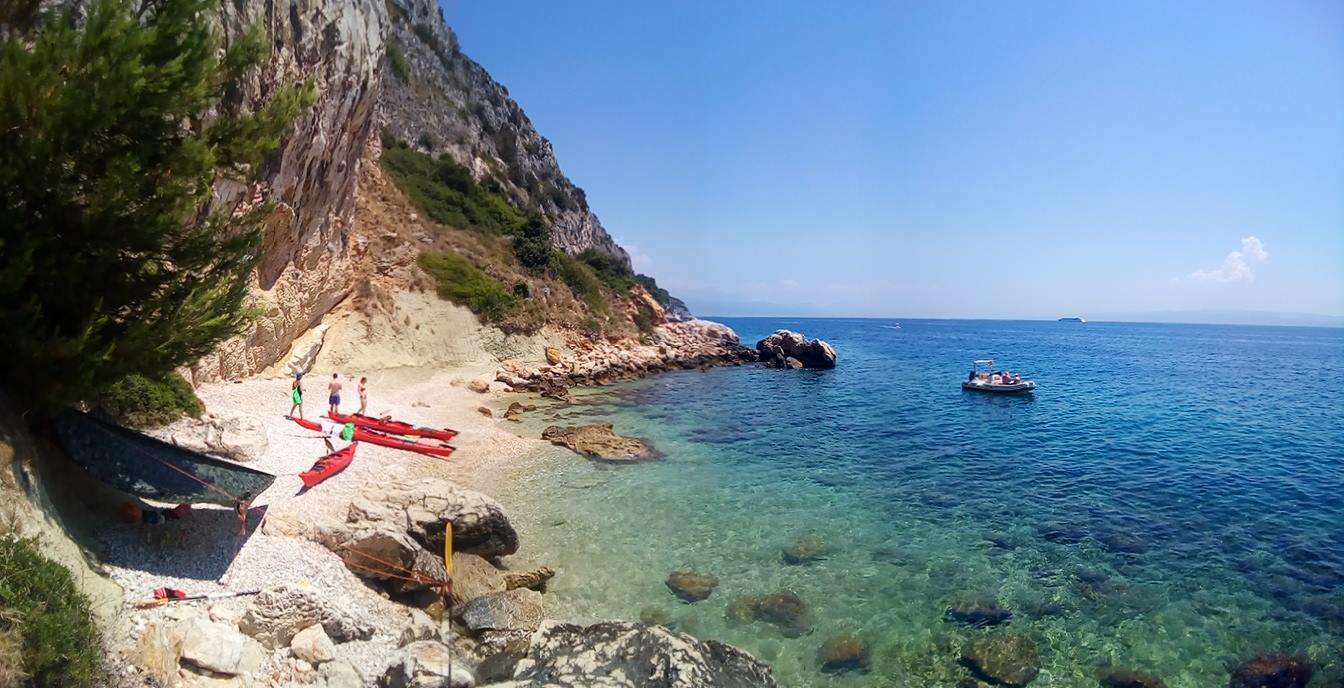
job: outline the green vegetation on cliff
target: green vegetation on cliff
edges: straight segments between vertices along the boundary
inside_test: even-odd
[[[17,538],[8,534],[0,534],[0,685],[31,686],[35,688],[83,688],[102,684],[100,667],[101,647],[87,599],[76,587],[69,571],[40,554],[33,540]]]
[[[515,301],[515,297],[497,281],[458,254],[429,251],[420,253],[418,264],[436,280],[438,294],[443,298],[470,309],[486,322],[498,322],[506,316]]]
[[[491,183],[476,183],[468,169],[447,157],[436,158],[410,148],[403,143],[384,136],[382,165],[415,206],[436,222],[459,228],[502,234],[515,234],[526,223],[526,216],[511,205],[505,196]]]
[[[44,11],[38,2],[19,3],[0,28],[0,250],[0,383],[55,402],[86,398],[133,373],[154,379],[196,359],[244,327],[249,276],[259,257],[261,223],[270,210],[265,204],[237,214],[230,207],[201,212],[217,176],[250,182],[295,116],[315,99],[311,84],[287,84],[244,114],[236,113],[237,85],[265,55],[268,43],[259,31],[247,32],[223,52],[210,20],[215,4],[207,0],[158,0],[149,12],[132,0],[95,0],[82,4],[79,22],[64,11]]]

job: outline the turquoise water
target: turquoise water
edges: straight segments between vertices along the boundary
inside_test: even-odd
[[[747,343],[781,326],[826,339],[839,351],[840,367],[829,371],[781,371],[752,367],[682,372],[582,393],[576,404],[540,408],[528,421],[530,432],[552,422],[612,421],[620,433],[648,437],[667,457],[656,463],[611,468],[556,449],[519,468],[499,497],[515,511],[525,536],[519,559],[557,567],[547,598],[551,614],[576,620],[659,618],[688,633],[738,644],[770,662],[786,686],[951,686],[968,671],[956,663],[961,645],[983,630],[943,620],[948,603],[963,596],[993,597],[1014,613],[1006,626],[1035,640],[1042,670],[1032,686],[1094,686],[1099,667],[1118,666],[1155,673],[1174,688],[1223,685],[1238,659],[1269,649],[1307,653],[1321,666],[1313,685],[1334,687],[1344,674],[1344,330],[1094,323],[727,319]],[[766,623],[731,624],[724,612],[734,596],[793,590],[811,607],[811,633],[792,638]],[[960,391],[971,358],[991,357],[1040,384],[1033,397],[999,397]],[[817,648],[840,632],[858,633],[872,648],[866,673],[820,673]],[[681,603],[663,584],[669,572],[689,568],[721,579],[711,598],[694,604]],[[802,535],[818,535],[832,548],[828,558],[806,565],[785,565],[780,551]]]

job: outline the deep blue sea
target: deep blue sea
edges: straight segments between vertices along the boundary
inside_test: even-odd
[[[547,598],[551,614],[586,622],[605,618],[658,619],[696,636],[736,643],[771,663],[785,686],[952,686],[968,672],[958,662],[959,648],[977,634],[1013,630],[1035,640],[1042,670],[1032,686],[1095,686],[1098,669],[1114,665],[1157,674],[1172,688],[1223,686],[1237,660],[1269,649],[1306,653],[1319,664],[1315,687],[1344,681],[1344,329],[1150,324],[848,319],[723,319],[749,344],[780,327],[830,341],[839,354],[835,370],[782,371],[751,366],[675,373],[580,393],[575,404],[544,407],[530,415],[528,431],[550,424],[610,420],[622,434],[646,437],[667,457],[656,463],[615,467],[590,462],[562,450],[548,451],[520,469],[500,491],[525,533],[520,560],[557,567]],[[796,592],[811,609],[811,632],[790,638],[768,623],[731,624],[724,611],[735,596]],[[990,358],[1040,385],[1033,395],[1010,397],[963,392],[958,385],[976,358]],[[821,673],[818,646],[837,633],[858,633],[872,649],[868,672]],[[1005,626],[986,630],[944,619],[949,603],[965,597],[994,598],[1014,613]],[[713,574],[721,584],[704,602],[683,604],[663,583],[678,568]],[[780,551],[806,534],[824,539],[830,556],[803,566],[785,564]]]

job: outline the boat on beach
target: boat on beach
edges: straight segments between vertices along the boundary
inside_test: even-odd
[[[355,453],[358,443],[354,442],[343,448],[321,458],[307,471],[300,473],[299,476],[305,488],[310,488],[345,469],[351,462]]]
[[[72,459],[99,480],[125,493],[165,503],[184,504],[208,503],[232,507],[249,504],[273,483],[277,476],[229,461],[209,456],[157,439],[74,410],[68,410],[54,417],[52,424],[56,440]]]
[[[1036,383],[1032,380],[1024,380],[1018,375],[1014,376],[1007,371],[995,371],[993,367],[994,361],[990,359],[982,359],[973,361],[973,366],[966,380],[960,384],[963,390],[993,393],[1025,393],[1035,391]]]
[[[388,418],[382,418],[359,414],[330,414],[326,416],[331,420],[338,423],[352,423],[356,426],[371,429],[382,433],[449,441],[457,435],[457,431],[449,428],[434,428],[418,426]]]
[[[440,442],[421,442],[376,431],[365,427],[355,426],[351,438],[355,441],[362,441],[377,445],[409,451],[442,458],[448,458],[455,450],[454,446]],[[322,423],[290,416],[285,416],[303,428],[319,432],[324,432]]]

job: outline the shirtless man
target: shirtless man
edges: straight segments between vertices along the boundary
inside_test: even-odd
[[[335,415],[339,413],[340,397],[340,393],[342,389],[342,383],[340,382],[338,373],[333,373],[332,378],[328,386],[329,392],[329,415]]]

